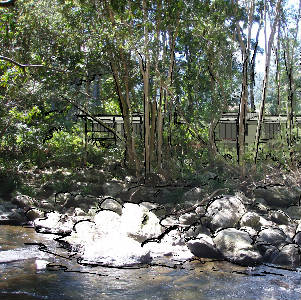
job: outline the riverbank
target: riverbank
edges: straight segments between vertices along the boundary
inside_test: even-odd
[[[162,176],[154,174],[146,183],[133,177],[125,176],[123,180],[110,177],[106,174],[95,170],[80,170],[76,176],[66,170],[35,170],[35,180],[27,181],[34,186],[40,183],[34,197],[18,193],[14,195],[10,201],[1,201],[1,223],[19,225],[27,223],[35,227],[37,232],[55,234],[59,243],[69,251],[71,256],[76,255],[83,264],[108,266],[125,268],[162,262],[166,257],[171,262],[184,261],[196,257],[204,259],[224,260],[244,266],[252,266],[269,263],[293,269],[300,267],[301,221],[300,193],[298,185],[289,184],[290,177],[284,175],[272,183],[275,178],[266,178],[265,182],[258,182],[244,192],[221,188],[209,192],[208,186],[219,181],[221,176],[209,171],[203,173],[203,182],[191,183],[167,182]],[[64,183],[58,181],[63,174]],[[53,191],[60,184],[60,191]],[[81,172],[83,181],[79,181]]]

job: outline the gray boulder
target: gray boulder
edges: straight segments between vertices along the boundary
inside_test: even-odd
[[[26,195],[19,194],[12,198],[12,204],[14,204],[21,208],[29,208],[35,206],[35,202],[37,202],[32,198]]]
[[[255,197],[263,198],[266,202],[269,205],[275,207],[287,207],[289,206],[297,203],[299,198],[299,193],[285,186],[268,186],[264,187],[257,187],[254,191]]]
[[[14,208],[14,209],[7,211],[8,210],[0,211],[0,225],[15,225],[19,226],[22,225],[28,221],[24,213],[24,210],[22,209],[18,209]]]
[[[246,266],[250,266],[258,264],[262,261],[262,257],[258,250],[253,246],[253,241],[247,232],[241,231],[234,228],[228,228],[223,230],[219,231],[213,240],[218,250],[222,253],[225,258],[231,262],[241,265]]]
[[[243,215],[240,221],[240,226],[244,227],[245,226],[250,227],[256,230],[260,230],[261,226],[265,226],[269,224],[271,224],[270,223],[258,214],[254,212],[247,212],[247,213]]]
[[[211,237],[207,235],[203,234],[199,234],[195,239],[190,240],[187,244],[188,247],[192,253],[194,255],[201,258],[214,258],[219,259],[223,258],[222,254],[220,252],[216,247]]]
[[[299,266],[300,266],[300,253],[299,248],[297,245],[293,244],[289,244],[284,246],[283,246],[277,256],[273,259],[272,263],[274,264],[287,266],[291,268],[295,268]]]
[[[268,215],[271,220],[272,221],[280,225],[287,225],[291,223],[292,221],[288,215],[281,210],[270,210]]]
[[[211,229],[215,230],[219,228],[234,227],[238,224],[239,221],[246,211],[244,204],[240,200],[240,199],[234,196],[224,196],[223,198],[214,200],[207,208],[206,215],[208,219],[208,224]]]
[[[195,203],[200,200],[202,199],[203,194],[203,190],[199,187],[195,187],[191,189],[183,194],[182,199],[182,201],[186,201]]]
[[[293,219],[299,219],[300,221],[301,217],[301,206],[294,205],[289,207],[286,210],[287,214]]]
[[[109,197],[105,197],[103,198],[102,198],[98,205],[100,209],[109,210],[110,210],[120,215],[121,215],[122,211],[122,204],[119,203],[116,199]]]
[[[272,227],[268,227],[260,231],[256,240],[256,244],[260,244],[271,245],[278,247],[279,247],[289,242],[291,242],[291,239],[285,235],[283,231],[281,229]]]
[[[123,182],[115,180],[111,180],[113,181],[109,181],[103,184],[102,187],[103,190],[105,195],[109,195],[110,196],[115,197],[124,189],[125,185],[124,186]]]
[[[293,239],[293,242],[300,246],[301,246],[301,232],[300,232],[296,233],[296,234]]]
[[[189,212],[182,214],[179,218],[179,223],[183,225],[191,225],[198,221],[198,216],[193,212]]]
[[[30,221],[34,221],[36,219],[43,218],[44,216],[44,212],[39,209],[33,208],[34,209],[29,209],[25,214],[28,220]]]

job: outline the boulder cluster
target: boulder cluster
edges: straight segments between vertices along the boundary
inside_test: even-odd
[[[194,188],[187,196],[192,195],[195,204],[193,208],[182,213],[169,213],[157,203],[148,201],[141,201],[137,203],[126,201],[117,196],[122,190],[115,183],[106,185],[108,195],[97,198],[78,194],[66,193],[56,194],[52,202],[44,203],[44,207],[34,208],[35,201],[26,196],[18,195],[13,202],[15,211],[23,209],[28,222],[32,222],[37,232],[58,234],[58,241],[72,253],[76,253],[82,262],[113,266],[126,266],[138,264],[148,264],[157,258],[163,257],[176,260],[186,260],[194,257],[212,259],[224,260],[244,266],[252,266],[264,263],[268,263],[293,268],[300,267],[301,249],[301,209],[298,193],[292,193],[286,186],[278,186],[258,187],[254,192],[254,197],[248,198],[242,192],[238,192],[234,195],[223,195],[210,199],[205,205],[198,196],[202,194]],[[2,208],[2,215],[2,219],[5,212]],[[19,217],[20,223],[23,217]]]

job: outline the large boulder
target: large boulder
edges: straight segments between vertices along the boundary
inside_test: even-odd
[[[269,217],[271,220],[272,221],[280,225],[287,225],[291,223],[292,221],[288,215],[284,212],[281,210],[270,210],[269,213]]]
[[[243,227],[245,226],[250,227],[256,230],[260,230],[261,226],[266,226],[270,224],[271,222],[268,221],[262,217],[258,214],[254,212],[246,212],[242,217],[240,221],[240,226]]]
[[[191,189],[183,194],[182,199],[183,202],[187,201],[193,203],[195,203],[201,200],[204,193],[202,188],[198,187],[195,187]]]
[[[193,254],[198,257],[203,258],[215,258],[220,259],[223,257],[219,250],[216,247],[214,243],[212,238],[210,236],[203,234],[199,234],[195,239],[191,239],[187,244],[188,247]]]
[[[59,235],[63,235],[70,234],[73,228],[74,224],[81,220],[88,218],[84,216],[70,216],[66,214],[61,214],[57,212],[48,212],[44,218],[35,219],[34,222],[34,226],[36,231],[42,233],[50,233]]]
[[[293,205],[291,206],[286,209],[286,213],[292,218],[295,219],[299,219],[300,221],[301,217],[301,206]]]
[[[244,205],[238,197],[232,196],[224,196],[223,198],[217,199],[210,203],[208,207],[207,206],[206,216],[209,220],[208,224],[211,229],[215,230],[219,228],[234,227],[236,226],[243,215],[245,214],[246,210]]]
[[[120,216],[122,212],[122,204],[120,203],[115,199],[111,197],[102,197],[98,205],[100,209],[109,210],[118,213]]]
[[[265,228],[259,232],[256,240],[256,244],[272,245],[278,247],[278,248],[282,246],[287,243],[291,242],[291,239],[287,236],[285,234],[280,228],[274,227],[269,227]]]
[[[164,229],[162,225],[161,227],[160,221],[156,215],[152,212],[148,210],[145,206],[140,205],[131,203],[125,203],[123,206],[121,218],[121,223],[122,229],[127,235],[132,237],[141,242],[147,239],[153,238],[160,235]]]
[[[15,208],[9,211],[5,210],[4,211],[0,211],[0,225],[13,225],[20,226],[25,224],[26,222],[27,224],[27,219],[24,213],[24,210],[22,209],[17,209]]]
[[[262,257],[259,252],[254,246],[252,240],[247,232],[241,231],[234,228],[229,228],[219,231],[213,240],[217,248],[223,255],[228,261],[241,265],[246,266],[250,266],[258,264],[262,261]]]
[[[283,265],[287,266],[291,268],[295,268],[299,266],[300,266],[300,251],[298,246],[294,244],[289,244],[284,246],[283,246],[277,256],[273,259],[272,263],[279,265]]]
[[[277,185],[274,186],[258,187],[254,190],[254,192],[255,196],[264,199],[268,205],[275,207],[287,207],[289,206],[297,203],[299,198],[299,193],[296,191],[285,186]]]
[[[12,198],[12,204],[14,204],[21,208],[30,208],[34,206],[35,206],[36,202],[34,199],[26,195],[19,194]]]
[[[125,186],[123,182],[115,180],[111,180],[113,181],[109,181],[103,184],[102,187],[104,194],[110,196],[115,197],[123,190]]]
[[[25,214],[27,218],[29,221],[33,221],[37,219],[45,217],[44,216],[44,212],[42,210],[34,208],[27,210]]]

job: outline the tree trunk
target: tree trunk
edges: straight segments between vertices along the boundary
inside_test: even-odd
[[[124,98],[119,80],[117,68],[114,62],[111,62],[111,67],[114,79],[117,92],[120,103],[120,106],[124,123],[124,129],[126,145],[126,156],[128,161],[128,165],[130,169],[135,169],[137,174],[138,172],[138,166],[135,149],[133,137],[133,130],[131,121],[131,117],[130,108],[128,105],[128,100],[124,99]],[[127,93],[126,98],[128,98],[128,94]]]
[[[269,75],[270,61],[272,46],[276,29],[279,19],[281,4],[282,0],[278,0],[277,2],[276,11],[276,16],[274,22],[272,26],[270,35],[267,47],[266,57],[265,68],[265,74],[263,82],[262,93],[262,97],[260,109],[258,118],[257,131],[256,129],[255,151],[255,166],[257,161],[258,155],[259,146],[261,131],[263,118],[266,98],[268,85],[269,81]],[[265,31],[266,29],[266,21],[265,23]],[[265,43],[267,42],[266,40]]]

